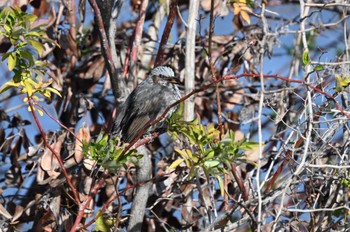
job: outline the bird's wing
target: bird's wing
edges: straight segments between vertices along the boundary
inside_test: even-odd
[[[125,142],[131,142],[144,128],[149,123],[153,121],[160,115],[163,108],[165,109],[163,105],[164,103],[159,101],[159,99],[161,88],[155,88],[151,89],[147,88],[138,88],[136,92],[131,94],[129,104],[125,105],[128,107],[125,110],[125,115],[121,122],[123,138]]]

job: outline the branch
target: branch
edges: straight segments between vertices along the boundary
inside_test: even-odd
[[[58,161],[66,180],[72,191],[77,205],[80,205],[80,201],[79,196],[70,178],[62,160],[60,156],[52,147],[48,142],[46,136],[46,135],[38,119],[34,109],[32,99],[27,95],[29,107],[30,107],[32,115],[39,130],[42,135],[43,140],[45,145],[52,153],[56,158]]]
[[[159,47],[159,48],[155,62],[154,67],[156,67],[162,64],[163,60],[164,52],[165,45],[166,45],[172,28],[175,18],[177,12],[177,8],[178,0],[172,0],[169,9],[169,14],[168,18],[161,40]]]
[[[138,19],[134,33],[134,39],[133,41],[129,59],[130,60],[130,64],[125,63],[124,73],[126,73],[126,68],[129,68],[129,80],[134,80],[134,84],[136,87],[137,83],[136,68],[135,66],[137,61],[138,50],[140,46],[142,37],[143,29],[148,1],[149,0],[143,0],[141,1],[140,10],[139,19]]]
[[[80,205],[79,211],[74,223],[70,231],[73,232],[77,231],[78,227],[78,226],[80,223],[80,222],[84,216],[86,208],[88,207],[91,201],[96,195],[97,193],[103,185],[109,173],[108,170],[102,175],[102,176],[100,180],[98,182],[94,187],[90,193],[89,196],[85,202]]]
[[[101,39],[102,51],[104,56],[105,56],[107,68],[109,72],[112,88],[113,94],[116,100],[120,98],[124,98],[127,94],[126,93],[125,83],[118,73],[116,65],[113,58],[117,55],[115,53],[113,57],[111,50],[115,51],[115,47],[111,49],[110,44],[114,44],[115,41],[111,42],[115,38],[107,38],[106,29],[109,31],[110,23],[108,22],[104,22],[102,18],[101,12],[96,0],[89,0],[90,5],[93,7],[98,25],[99,30]],[[109,8],[113,7],[106,5],[111,2],[101,1],[101,5],[108,10],[107,15],[112,16],[111,9],[108,9]],[[116,6],[120,9],[121,5]],[[107,27],[109,28],[105,28],[105,24]],[[115,17],[117,17],[117,13]]]

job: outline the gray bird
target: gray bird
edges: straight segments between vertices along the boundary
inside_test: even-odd
[[[167,107],[180,99],[181,95],[175,77],[174,72],[170,67],[164,66],[158,66],[152,70],[148,77],[137,86],[128,97],[124,103],[119,106],[118,111],[118,115],[113,124],[111,132],[112,137],[119,136],[123,142],[129,143],[134,140],[141,131],[150,123],[162,115]],[[149,128],[144,132],[150,133],[162,128],[164,124],[164,119]],[[168,112],[165,117],[166,118],[170,117],[172,113],[176,110],[176,107],[172,107]]]

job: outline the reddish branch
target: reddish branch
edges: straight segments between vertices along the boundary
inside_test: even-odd
[[[107,170],[98,182],[90,192],[90,194],[86,201],[80,205],[79,211],[74,223],[70,231],[73,232],[75,232],[77,229],[80,223],[80,222],[84,216],[85,211],[86,209],[89,205],[91,201],[97,194],[97,193],[103,185],[109,173],[108,174],[108,170]]]
[[[142,36],[143,29],[146,13],[146,9],[148,4],[148,0],[142,0],[141,2],[140,9],[140,13],[139,18],[136,25],[134,33],[134,36],[131,48],[129,49],[130,53],[131,54],[126,57],[126,60],[124,64],[123,76],[126,76],[126,73],[128,73],[128,68],[130,73],[133,75],[135,81],[137,80],[135,77],[135,69],[133,66],[137,61],[138,48],[140,47]],[[130,61],[130,66],[129,64]]]
[[[176,12],[178,1],[179,0],[172,0],[169,9],[169,14],[167,22],[162,36],[159,48],[156,59],[155,60],[155,67],[160,65],[163,63],[163,59],[162,59],[164,55],[164,48],[167,43],[172,27],[174,22],[177,11]]]
[[[50,114],[45,108],[40,105],[36,103],[32,103],[34,104],[40,108],[40,109],[44,111],[44,113],[48,116],[54,121],[67,131],[76,139],[81,143],[82,143],[81,139],[76,136],[73,131],[60,122],[60,121]]]
[[[62,160],[60,156],[52,147],[48,142],[46,138],[46,135],[38,119],[34,109],[32,99],[27,95],[29,107],[30,107],[32,115],[39,130],[42,135],[43,140],[44,144],[52,153],[56,158],[58,161],[66,180],[72,191],[77,205],[81,205],[80,204],[79,196],[73,184],[72,183],[67,171]]]
[[[112,55],[110,51],[110,48],[106,34],[106,32],[104,26],[103,21],[100,10],[95,0],[89,0],[90,5],[93,7],[95,15],[97,19],[98,27],[100,31],[101,37],[101,43],[104,48],[105,48],[106,54],[108,58],[107,62],[108,62],[111,68],[116,69],[114,65]]]
[[[247,201],[249,196],[248,197],[248,193],[245,188],[244,185],[242,178],[238,175],[238,171],[235,164],[233,163],[229,164],[231,165],[232,173],[238,185],[240,190],[241,190],[243,197],[244,201]],[[226,194],[224,195],[228,197],[228,194]],[[227,210],[229,209],[224,209]],[[226,202],[224,203],[226,204]],[[224,206],[226,207],[226,205]]]
[[[214,31],[214,0],[211,0],[210,17],[210,23],[209,28],[210,28],[209,32],[208,51],[209,63],[211,72],[213,76],[213,80],[215,81],[217,80],[216,71],[212,58],[212,38]],[[220,133],[220,138],[221,140],[221,136],[224,134],[224,130],[222,120],[222,116],[221,111],[222,113],[220,95],[220,91],[217,84],[216,86],[215,84],[216,99],[218,110],[218,114],[217,112],[218,118],[218,125]]]
[[[111,80],[113,93],[116,99],[120,96],[121,96],[121,90],[119,86],[118,85],[118,81],[114,79],[116,78],[117,70],[115,64],[114,64],[112,55],[110,47],[106,33],[104,26],[103,21],[100,10],[95,0],[89,0],[90,5],[93,7],[96,19],[97,19],[98,27],[100,32],[101,38],[101,44],[104,49],[105,53],[107,57],[108,66],[110,69],[110,78]]]

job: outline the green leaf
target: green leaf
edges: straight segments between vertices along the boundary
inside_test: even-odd
[[[11,72],[13,70],[16,65],[17,61],[17,57],[15,53],[12,52],[12,54],[11,52],[8,58],[8,68]]]
[[[5,54],[4,54],[2,58],[2,61],[6,60],[12,53],[13,52],[9,52]]]
[[[322,65],[318,65],[314,67],[315,72],[316,71],[320,71],[324,70],[324,66]]]
[[[304,50],[302,59],[303,63],[305,66],[311,63],[311,60],[309,56],[309,52],[306,50]]]
[[[30,37],[34,38],[38,38],[42,37],[40,33],[35,31],[31,31],[27,33],[23,36],[26,38],[30,38]]]
[[[33,66],[35,63],[35,58],[32,53],[29,52],[25,50],[21,50],[20,49],[19,54],[28,61],[28,66]]]
[[[206,159],[212,159],[214,157],[215,153],[215,151],[213,150],[209,150],[206,155],[205,158]]]
[[[100,215],[96,220],[96,224],[95,231],[108,232],[112,231],[111,230],[110,226],[109,226],[106,224],[104,219],[102,215]]]
[[[242,143],[239,147],[241,149],[246,150],[250,150],[259,146],[259,143],[257,142],[246,142]]]
[[[215,175],[215,176],[217,179],[219,183],[220,191],[222,196],[224,196],[225,188],[224,189],[224,184],[222,179],[219,175]]]
[[[176,169],[176,167],[180,165],[185,159],[180,158],[180,159],[175,160],[169,167],[169,170]]]
[[[41,56],[42,56],[44,49],[43,45],[39,42],[35,40],[31,39],[28,39],[28,41],[34,48],[38,53],[40,57]]]
[[[344,90],[350,83],[350,78],[348,77],[344,77],[340,75],[336,74],[335,73],[336,83],[336,91],[340,92]]]
[[[7,24],[3,25],[4,28],[7,33],[10,34],[11,32],[11,27],[8,25]]]
[[[188,178],[189,180],[193,179],[193,176],[194,178],[197,174],[199,169],[197,166],[192,166],[189,173]]]
[[[29,14],[25,14],[27,15],[24,15],[23,19],[26,20],[27,20],[31,23],[33,23],[37,18],[37,16],[35,15]]]
[[[43,61],[37,60],[36,59],[35,64],[36,66],[41,67],[46,67],[47,65],[47,63]]]
[[[220,163],[220,161],[216,160],[209,160],[204,162],[205,167],[210,168],[212,168],[218,166]]]

